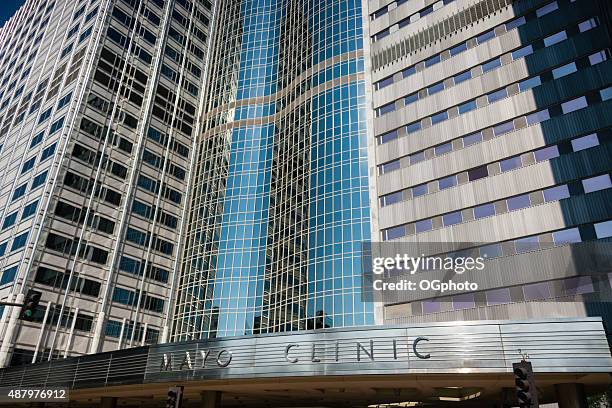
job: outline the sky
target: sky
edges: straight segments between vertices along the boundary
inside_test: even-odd
[[[0,26],[3,26],[7,20],[11,17],[20,6],[25,3],[25,0],[0,0]]]

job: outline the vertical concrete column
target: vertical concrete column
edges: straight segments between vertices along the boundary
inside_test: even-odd
[[[219,391],[203,391],[201,394],[201,403],[200,408],[221,408],[221,401],[222,393]]]
[[[588,404],[583,384],[574,383],[570,384],[555,384],[555,391],[559,408],[588,408]]]
[[[100,407],[103,408],[116,408],[117,406],[117,397],[102,397],[101,400]]]

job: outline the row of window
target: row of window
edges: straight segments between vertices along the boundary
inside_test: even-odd
[[[90,332],[93,326],[93,316],[83,313],[79,311],[76,316],[76,321],[74,313],[69,307],[65,306],[60,320],[60,315],[61,305],[52,305],[46,323],[52,326],[56,326],[58,325],[63,328],[71,328],[74,320],[74,329],[79,331]],[[33,315],[32,321],[41,324],[44,318],[45,310],[45,306],[38,306]]]
[[[115,287],[113,291],[112,301],[129,306],[136,306],[139,301],[140,293],[139,291],[133,291],[119,287]],[[146,310],[148,310],[159,313],[163,312],[164,300],[147,294],[143,293],[140,300],[140,306]]]
[[[156,208],[154,206],[146,204],[135,199],[133,200],[132,207],[132,212],[143,217],[147,219],[152,220],[156,212]],[[176,229],[178,222],[178,218],[171,214],[164,211],[158,208],[156,217],[158,222],[162,223],[163,225],[172,229]]]
[[[158,143],[165,148],[168,144],[169,136],[156,129],[152,127],[149,127],[147,133],[147,137],[152,140]],[[185,158],[188,158],[189,154],[189,148],[183,144],[177,141],[176,138],[172,138],[172,145],[171,147],[173,151]]]
[[[546,189],[523,194],[494,202],[479,205],[475,207],[467,208],[454,212],[386,229],[382,231],[382,239],[386,241],[439,228],[455,225],[467,221],[484,218],[511,211],[521,210],[543,202],[559,201],[584,192],[586,194],[612,188],[612,181],[609,174],[604,174],[584,179],[579,182],[560,185]],[[569,194],[571,189],[574,194]]]
[[[164,164],[166,160],[147,149],[144,149],[142,158],[144,162],[156,168],[161,170],[164,168]],[[169,161],[166,171],[173,176],[179,180],[184,180],[186,175],[186,171],[179,166]]]
[[[502,66],[502,57],[498,56],[481,64],[475,66],[465,71],[407,95],[398,100],[385,105],[376,110],[377,116],[381,116],[385,114],[396,110],[396,106],[397,102],[403,100],[403,105],[407,106],[427,97],[433,95],[451,87],[457,85],[474,77],[474,70],[480,68],[483,74],[496,70]],[[513,61],[523,58],[529,55],[533,54],[534,50],[545,48],[567,38],[566,30],[564,30],[542,40],[529,44],[510,52]],[[609,50],[603,50],[588,57],[577,59],[573,64],[576,69],[576,64],[589,63],[593,65],[608,59]],[[563,66],[554,70],[543,71],[552,75],[555,79],[567,75],[572,72],[563,72]],[[476,108],[474,100],[460,106],[459,112],[460,114]],[[589,29],[595,27],[595,25],[590,25]]]
[[[595,292],[593,282],[591,276],[582,276],[578,277],[567,278],[559,281],[559,290],[555,290],[555,285],[553,281],[540,282],[511,288],[503,288],[495,289],[484,292],[484,299],[476,301],[477,294],[471,293],[461,294],[445,299],[428,300],[420,302],[421,314],[439,313],[445,311],[454,311],[474,308],[478,306],[492,306],[525,301],[541,301],[561,297],[589,294]]]
[[[46,240],[45,245],[48,249],[62,253],[62,254],[71,256],[77,254],[77,246],[78,248],[78,254],[79,258],[102,265],[106,264],[108,257],[108,251],[96,247],[91,245],[85,240],[80,240],[80,247],[77,242],[79,241],[53,233],[49,233]]]
[[[144,326],[140,323],[135,324],[131,321],[126,321],[124,327],[122,322],[109,319],[106,324],[105,335],[109,337],[119,338],[121,336],[122,328],[123,326],[123,340],[128,340],[132,338],[132,331],[134,331],[133,337],[136,342],[141,342],[144,330]],[[153,328],[147,325],[144,341],[147,344],[153,344],[157,343],[159,336],[159,330]]]
[[[133,148],[133,143],[126,139],[118,135],[106,126],[102,126],[92,121],[85,117],[83,117],[80,125],[80,129],[87,134],[98,140],[102,140],[107,137],[110,138],[109,142],[113,145],[117,146],[121,150],[127,153],[131,153]]]
[[[145,263],[139,260],[134,259],[124,255],[120,258],[119,270],[129,273],[136,276],[141,276],[145,275],[148,278],[164,283],[168,283],[169,271],[163,268],[154,265],[150,262],[147,263],[146,268],[146,275],[144,273],[145,267]]]
[[[424,8],[401,20],[397,23],[397,27],[400,29],[405,27],[430,14],[444,6],[455,1],[456,0],[441,0]],[[390,35],[392,26],[389,27],[378,32],[371,36],[373,42],[378,41]],[[388,10],[388,5],[371,14],[372,19],[376,19],[386,14]]]
[[[123,180],[127,177],[127,168],[119,163],[109,159],[107,155],[103,155],[99,152],[95,152],[79,144],[75,144],[71,156],[80,161],[96,167],[100,164],[100,160],[102,159],[102,163],[100,167],[101,171],[108,170],[112,174]]]
[[[152,249],[164,254],[168,255],[172,255],[174,248],[174,244],[161,238],[157,235],[146,232],[141,231],[132,227],[128,227],[126,233],[125,238],[127,241],[143,247],[148,247],[150,242]]]
[[[520,128],[520,124],[523,120],[527,126],[538,124],[551,118],[561,116],[590,106],[588,97],[582,96],[548,108],[495,125],[491,129],[492,137],[499,137]],[[456,139],[462,142],[460,146],[455,140],[433,148],[433,155],[440,156],[449,152],[481,142],[484,138],[484,130]],[[378,166],[380,176],[423,161],[427,158],[424,150],[411,155]],[[437,180],[441,188],[453,187],[452,179],[456,179],[459,173]],[[612,98],[612,86],[598,92],[599,100],[604,101]],[[537,157],[546,160],[545,156],[552,154],[555,147],[551,146],[538,150]],[[594,143],[593,136],[578,140],[574,143],[578,147]],[[483,172],[473,169],[475,179],[488,176],[476,177]],[[510,165],[511,161],[504,161],[502,167]],[[507,160],[516,160],[514,157]],[[565,150],[568,146],[562,146]]]
[[[78,208],[72,205],[62,201],[59,201],[56,206],[55,211],[56,215],[64,219],[75,222],[79,225],[83,224],[87,215],[87,208]],[[87,225],[101,232],[111,234],[114,232],[115,222],[112,220],[103,216],[95,214],[90,210],[87,221]]]
[[[471,38],[465,41],[428,58],[423,63],[425,67],[430,67],[442,61],[443,54],[448,53],[452,57],[467,50],[469,42],[473,42],[477,45],[483,44],[501,34],[497,34],[496,31],[497,27],[492,29]],[[527,13],[526,15],[518,17],[506,23],[501,25],[506,30],[501,30],[501,33],[504,34],[525,24],[529,21],[535,20],[537,18],[535,13]],[[401,71],[403,79],[417,73],[417,65],[421,64],[420,61]],[[393,83],[393,76],[390,76],[374,83],[375,89],[380,89]],[[551,4],[557,1],[550,3]]]
[[[376,116],[379,117],[394,111],[397,109],[397,102],[403,100],[403,105],[407,106],[429,96],[433,95],[453,86],[473,78],[472,70],[468,70],[452,77],[452,84],[447,79],[404,97],[400,100],[391,102],[376,109]],[[565,66],[554,69],[550,69],[519,83],[524,88],[531,87],[539,85],[542,80],[553,79],[557,79],[568,74],[573,73]],[[603,50],[584,58],[580,58],[569,64],[574,66],[583,64],[595,65],[608,59],[606,50]],[[555,44],[568,38],[565,29],[543,40],[543,47],[547,47]],[[534,51],[535,44],[530,44],[511,53],[513,61],[531,55]],[[480,65],[483,74],[494,70],[502,66],[501,57],[497,57]],[[459,115],[470,111],[476,109],[476,98],[458,106]],[[505,97],[504,92],[504,88],[493,93],[488,94],[487,98],[490,103]],[[550,38],[552,39],[547,44],[546,40]]]
[[[36,200],[23,207],[20,221],[22,221],[34,215],[37,209],[38,204],[39,200]],[[2,230],[5,230],[11,227],[16,223],[18,214],[19,214],[19,210],[17,210],[6,216],[2,225]]]
[[[140,174],[137,182],[138,186],[151,193],[158,194],[160,190],[160,184],[162,189],[162,196],[167,199],[179,205],[183,197],[181,193],[165,185],[146,176],[142,174]]]
[[[502,172],[507,172],[531,163],[553,159],[561,154],[576,152],[600,145],[600,138],[605,141],[610,139],[610,131],[595,133],[575,138],[570,141],[564,142],[539,149],[532,152],[528,152],[496,162],[481,166],[465,172],[463,179],[467,182],[474,181],[483,178],[488,177],[491,169],[493,175]],[[381,196],[380,201],[381,207],[391,205],[403,201],[425,195],[429,193],[429,183],[419,185]],[[452,187],[458,183],[459,175],[452,175],[452,176],[437,180],[437,184],[438,190],[440,190]]]
[[[77,190],[83,193],[88,194],[92,192],[95,185],[95,196],[108,203],[118,206],[120,205],[122,195],[108,187],[100,185],[99,182],[96,186],[95,180],[92,178],[87,179],[68,170],[64,179],[64,185]]]
[[[46,181],[48,170],[46,170],[33,177],[31,182],[30,191],[32,191],[43,185]],[[11,203],[12,202],[22,197],[26,194],[28,182],[26,182],[21,185],[17,187],[13,190],[13,194],[11,199]]]
[[[66,271],[64,272],[41,266],[39,266],[35,276],[34,281],[41,284],[55,288],[66,290],[68,286],[70,271]],[[84,277],[78,276],[74,272],[70,285],[70,291],[93,297],[98,297],[100,292],[101,284],[98,282]]]

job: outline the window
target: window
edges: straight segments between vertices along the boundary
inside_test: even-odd
[[[383,231],[383,240],[390,240],[402,237],[406,235],[406,229],[404,225],[400,226],[389,228]]]
[[[520,82],[519,84],[519,88],[520,92],[523,92],[527,90],[535,87],[541,85],[541,80],[539,76],[535,76],[535,77],[530,78]]]
[[[588,135],[572,140],[571,143],[573,151],[576,152],[590,148],[599,145],[598,135],[594,133],[589,135]]]
[[[494,60],[484,63],[482,66],[483,73],[485,73],[495,69],[501,66],[501,59],[499,58],[494,59]]]
[[[415,153],[409,156],[409,161],[410,165],[412,165],[421,162],[425,160],[425,153],[424,151],[420,151],[422,152]]]
[[[444,90],[445,87],[443,82],[442,82],[435,84],[427,88],[428,94],[429,95],[433,95],[443,90]],[[418,100],[418,96],[417,94],[417,98]]]
[[[16,265],[5,269],[0,280],[0,285],[4,285],[13,282],[15,278],[18,268],[19,267]]]
[[[469,170],[468,173],[468,177],[469,181],[473,181],[484,178],[488,176],[488,170],[486,166],[482,166],[477,168]]]
[[[577,68],[575,62],[571,62],[573,63],[570,63],[552,70],[552,74],[554,79],[558,79],[562,77],[566,76],[577,71]]]
[[[72,94],[73,93],[69,93],[69,94],[61,98],[58,102],[57,108],[58,110],[67,105],[70,101]]]
[[[40,162],[41,160],[41,162],[52,156],[55,153],[56,143],[53,144],[46,148],[42,151]]]
[[[583,180],[582,179],[583,188],[584,186],[585,193],[589,193],[599,191],[605,189],[611,188],[612,184],[609,173],[602,175]]]
[[[490,30],[490,31],[484,33],[480,35],[476,38],[477,42],[477,44],[481,44],[494,38],[495,37],[495,33],[494,30]]]
[[[541,17],[554,11],[558,9],[558,5],[556,0],[536,10],[536,15],[537,17]]]
[[[404,101],[405,105],[409,105],[419,100],[419,95],[418,93],[414,93],[404,98]]]
[[[415,223],[416,233],[418,233],[428,231],[433,229],[433,223],[431,219],[425,219],[427,220],[422,220],[418,221]]]
[[[454,76],[454,82],[456,85],[461,83],[472,78],[471,71],[468,71],[461,73]]]
[[[393,171],[398,170],[401,168],[400,161],[399,159],[394,161],[386,163],[380,166],[381,175],[382,174],[386,174]]]
[[[440,62],[441,60],[441,58],[440,54],[438,54],[426,60],[425,61],[425,67],[429,67]]]
[[[408,68],[407,68],[402,71],[402,77],[405,78],[412,75],[416,73],[416,66],[412,66]]]
[[[488,306],[504,304],[512,303],[511,302],[510,292],[508,288],[502,288],[500,289],[492,290],[485,292],[486,300]]]
[[[450,188],[455,186],[457,182],[456,177],[455,175],[438,180],[439,190]]]
[[[392,76],[387,78],[386,78],[376,83],[376,89],[379,90],[384,88],[394,83],[394,80]]]
[[[416,122],[415,122],[406,126],[406,130],[407,134],[413,133],[418,131],[421,129],[421,125],[420,121]]]
[[[559,157],[559,153],[558,148],[555,144],[554,146],[550,146],[536,151],[534,152],[535,158],[537,162],[549,160],[554,158]]]
[[[422,302],[422,306],[423,314],[436,313],[440,312],[441,310],[441,302],[437,301],[433,301],[427,300]]]
[[[457,295],[452,297],[453,305],[453,310],[459,310],[471,308],[475,308],[475,302],[473,293],[468,293],[464,294]]]
[[[544,121],[550,119],[550,115],[548,109],[545,109],[531,114],[526,117],[527,123],[529,125],[531,125],[539,123]]]
[[[414,186],[412,189],[412,195],[414,198],[425,195],[428,193],[428,185],[426,184],[422,184],[420,185]]]
[[[56,121],[51,125],[49,133],[50,135],[54,133],[60,129],[63,126],[64,122],[64,118],[62,117]]]
[[[458,110],[459,114],[463,114],[476,109],[477,108],[476,101],[470,101],[458,106]]]
[[[431,117],[432,125],[434,125],[448,119],[448,112],[446,111],[444,111],[434,115]]]
[[[544,39],[544,43],[545,47],[548,47],[558,43],[566,39],[567,39],[567,35],[565,31],[562,31],[547,37]]]
[[[16,211],[6,216],[2,225],[2,228],[3,230],[11,227],[15,224],[17,217],[18,211]]]
[[[524,194],[524,195],[514,197],[507,199],[508,211],[511,211],[525,208],[530,206],[530,199],[528,194]]]
[[[573,243],[578,243],[582,241],[579,230],[578,228],[565,229],[567,230],[558,231],[553,233],[553,240],[556,245],[561,245]]]
[[[523,16],[506,23],[506,31],[509,31],[513,29],[521,26],[525,24],[526,24],[526,20],[524,16]]]
[[[567,185],[558,186],[546,189],[543,191],[545,203],[546,202],[556,201],[570,197],[569,189]]]
[[[32,169],[33,168],[36,161],[36,156],[35,156],[24,162],[21,170],[21,174],[22,174]]]
[[[73,47],[73,43],[71,43],[62,50],[60,57],[61,58],[65,57],[68,54],[72,51]]]
[[[594,28],[598,26],[597,20],[594,18],[590,18],[590,19],[583,22],[579,23],[578,27],[580,32],[585,32]]]
[[[481,205],[474,208],[474,218],[477,219],[488,217],[494,215],[496,213],[494,204],[483,204],[485,205]]]
[[[532,45],[528,45],[512,52],[512,56],[513,60],[516,60],[532,54],[533,53],[533,49]]]
[[[608,58],[605,52],[601,51],[596,53],[589,56],[589,61],[592,66],[607,60]]]
[[[45,171],[41,173],[34,177],[34,180],[33,178],[31,189],[34,189],[40,186],[45,183],[48,171],[45,170]]]
[[[12,200],[13,201],[17,200],[17,199],[22,197],[25,194],[27,186],[27,183],[16,188],[13,193]]]
[[[510,121],[498,125],[493,128],[495,136],[499,136],[510,132],[514,130],[514,122]]]
[[[383,144],[389,142],[398,138],[398,132],[399,131],[395,130],[384,134],[379,137],[379,144]]]
[[[30,149],[31,148],[41,143],[43,139],[44,133],[45,132],[40,132],[32,138],[30,145]]]
[[[467,44],[468,43],[464,42],[450,49],[450,53],[451,57],[456,55],[467,50]]]
[[[27,231],[15,237],[14,239],[11,247],[11,251],[14,251],[24,247],[26,244],[29,232],[30,231]]]
[[[39,125],[41,123],[50,117],[53,108],[52,107],[48,109],[41,114],[38,121]]]
[[[482,141],[482,134],[481,132],[477,132],[463,137],[463,141],[464,147],[470,146],[470,145],[478,143]]]
[[[566,295],[575,295],[586,294],[594,292],[594,289],[591,277],[589,276],[581,276],[569,278],[563,281],[563,288]]]
[[[612,237],[612,221],[605,221],[607,222],[602,222],[594,225],[597,238],[600,239]]]
[[[550,284],[547,282],[534,283],[536,284],[525,285],[523,288],[523,292],[525,300],[528,301],[546,299],[551,297],[551,293]]]
[[[462,215],[461,211],[459,211],[452,213],[443,215],[443,222],[444,226],[449,226],[461,223],[462,221]]]
[[[489,103],[493,103],[499,100],[503,99],[507,97],[507,92],[505,88],[504,88],[497,91],[492,92],[487,95],[487,99]]]
[[[522,238],[514,241],[517,254],[524,253],[534,251],[539,249],[539,240],[537,236],[530,237]]]
[[[602,101],[606,101],[610,99],[612,99],[612,87],[609,87],[600,91],[600,94]]]
[[[381,197],[380,201],[382,207],[394,204],[403,200],[403,195],[402,191],[398,191]]]
[[[377,116],[379,117],[391,112],[395,111],[395,102],[393,102],[391,103],[377,108],[376,113],[377,111]]]
[[[451,144],[450,142],[445,144],[437,146],[434,149],[436,157],[452,151],[452,142]]]
[[[29,217],[35,213],[37,209],[38,201],[39,200],[37,200],[25,206],[22,213],[21,220],[23,220]]]

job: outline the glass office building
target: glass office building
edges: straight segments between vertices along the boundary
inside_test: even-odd
[[[361,1],[315,1],[245,0],[217,2],[216,19],[211,48],[211,61],[205,93],[203,131],[199,138],[181,274],[177,289],[173,340],[373,324],[373,309],[360,300],[361,241],[370,239],[370,215],[366,123],[365,76]]]

